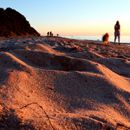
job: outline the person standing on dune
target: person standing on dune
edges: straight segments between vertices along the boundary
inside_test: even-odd
[[[118,42],[120,45],[120,25],[119,21],[117,21],[114,27],[115,32],[114,33],[115,38],[114,39],[114,43],[116,43],[116,39],[118,38]]]

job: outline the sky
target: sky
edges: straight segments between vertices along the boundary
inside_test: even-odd
[[[33,27],[44,36],[48,31],[52,31],[55,34],[65,35],[76,36],[97,35],[101,35],[107,32],[111,35],[113,35],[114,29],[114,25],[118,19],[120,21],[121,29],[121,34],[124,35],[130,35],[130,0],[0,0],[0,7],[3,8],[11,7],[11,8],[15,9],[24,15],[30,23],[32,27]]]

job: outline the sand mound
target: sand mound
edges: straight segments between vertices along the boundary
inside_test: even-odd
[[[39,43],[36,43],[38,44],[27,45],[29,46],[25,45],[25,48],[26,50],[39,51],[47,53],[59,55],[57,54],[63,54],[55,50],[49,45],[45,43],[46,44],[41,43],[43,44]]]
[[[38,67],[45,69],[57,70],[66,71],[87,71],[92,72],[99,73],[98,69],[97,68],[97,64],[88,60],[78,59],[80,58],[74,58],[66,56],[60,56],[48,53],[31,51],[17,50],[14,51],[16,55],[20,55],[20,56],[24,57],[25,61],[28,61],[29,64],[33,66]]]
[[[130,82],[129,71],[127,76],[119,73],[119,72],[127,72],[129,67],[129,59],[108,58],[98,53],[93,50],[89,51],[81,52],[78,50],[74,52],[64,52],[64,54],[57,51],[54,43],[54,46],[50,46],[45,43],[38,44],[32,43],[34,44],[26,44],[21,48],[17,48],[7,51],[1,52],[0,55],[1,60],[0,61],[0,102],[1,100],[0,109],[1,114],[0,125],[0,129],[30,129],[61,130],[112,130],[121,129],[128,130],[130,126]],[[118,65],[125,70],[115,69],[117,64]]]
[[[4,68],[8,68],[25,70],[25,67],[28,65],[22,61],[10,53],[6,52],[4,52],[0,54],[0,60],[1,58],[0,62],[0,66]]]

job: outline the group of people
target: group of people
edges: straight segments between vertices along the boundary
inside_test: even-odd
[[[47,33],[47,37],[53,37],[54,36],[52,32],[52,31],[48,32]],[[59,34],[55,35],[58,37],[59,37]]]
[[[53,37],[53,33],[50,31],[51,32],[47,32],[47,36]]]
[[[114,42],[115,44],[118,37],[118,42],[120,45],[120,25],[119,21],[117,21],[114,27]],[[110,44],[109,43],[109,34],[107,33],[105,33],[102,38],[103,43],[106,45]]]

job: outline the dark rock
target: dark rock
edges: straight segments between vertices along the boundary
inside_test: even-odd
[[[40,36],[40,35],[35,29],[31,27],[29,23],[24,16],[15,10],[10,8],[5,9],[5,10],[2,8],[0,8],[0,37],[5,37],[20,36]]]

